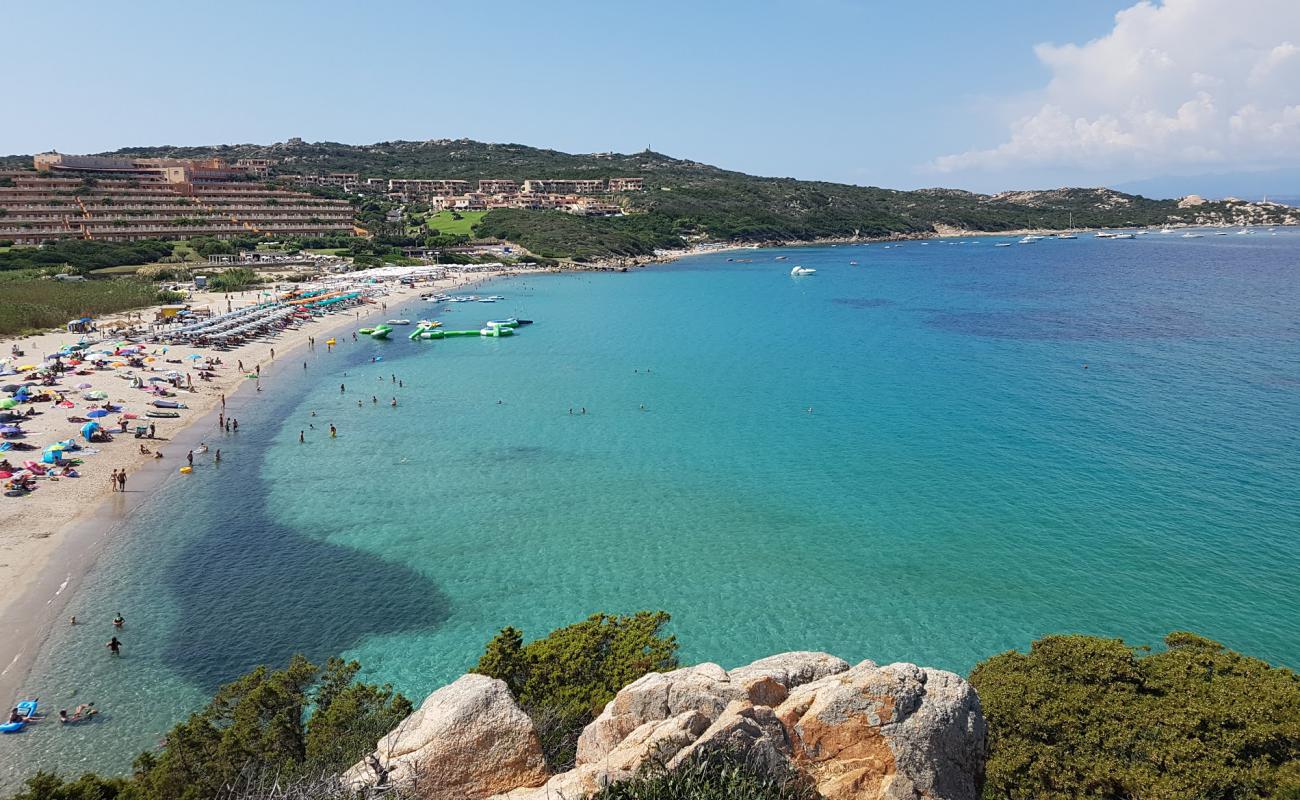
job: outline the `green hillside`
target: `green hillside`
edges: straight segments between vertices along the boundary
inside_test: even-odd
[[[1284,224],[1295,209],[1239,203],[1209,203],[1185,210],[1172,200],[1154,200],[1104,189],[1062,189],[985,195],[946,189],[903,191],[787,178],[759,177],[656,153],[578,155],[514,144],[491,144],[465,140],[436,140],[420,142],[395,141],[360,146],[325,142],[201,147],[146,147],[121,149],[111,155],[167,157],[267,157],[277,160],[277,174],[356,172],[365,177],[483,179],[644,177],[647,191],[619,194],[629,213],[642,218],[636,222],[561,218],[553,213],[525,218],[511,212],[491,211],[477,228],[480,235],[508,238],[536,251],[558,256],[642,255],[685,237],[711,240],[752,242],[862,236],[916,235],[951,229],[989,233],[1030,228],[1088,228],[1160,225],[1169,223]],[[28,157],[4,159],[11,166],[31,163]]]

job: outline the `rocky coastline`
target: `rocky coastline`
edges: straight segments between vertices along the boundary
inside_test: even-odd
[[[767,767],[792,769],[809,779],[826,800],[978,800],[986,751],[986,726],[975,689],[957,674],[907,663],[880,665],[868,660],[853,666],[827,653],[790,651],[727,671],[712,662],[644,676],[624,687],[580,735],[574,768],[554,773],[547,768],[536,729],[502,681],[471,673],[433,692],[413,714],[376,743],[376,750],[346,772],[341,781],[354,793],[394,787],[426,800],[577,800],[651,769],[675,770],[694,756],[721,749]]]

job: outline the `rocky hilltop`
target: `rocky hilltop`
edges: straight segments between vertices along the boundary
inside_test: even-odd
[[[581,735],[574,768],[554,775],[547,770],[536,730],[502,681],[471,673],[432,693],[411,716],[377,743],[374,753],[347,771],[342,781],[353,791],[393,784],[427,800],[577,800],[648,768],[675,769],[696,754],[725,749],[767,766],[791,768],[807,776],[827,800],[977,800],[983,775],[986,729],[976,692],[963,678],[952,673],[901,662],[883,666],[867,660],[855,666],[826,653],[793,652],[773,656],[729,671],[711,663],[646,675],[623,688]]]

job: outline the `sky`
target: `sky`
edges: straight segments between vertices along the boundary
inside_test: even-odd
[[[1107,185],[1226,173],[1294,174],[1300,163],[1300,0],[934,0],[905,3],[862,0],[739,1],[663,0],[440,2],[436,0],[159,2],[104,3],[87,0],[12,0],[4,14],[10,35],[0,49],[0,73],[8,78],[0,110],[0,153],[99,152],[125,146],[278,142],[293,137],[360,144],[399,139],[468,138],[586,152],[653,150],[751,173],[901,188],[945,186],[978,190]]]

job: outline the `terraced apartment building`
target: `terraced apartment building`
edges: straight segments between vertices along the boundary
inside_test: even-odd
[[[256,180],[267,164],[228,166],[212,160],[190,162],[156,159],[125,160],[43,154],[36,156],[37,172],[23,171],[0,172],[0,237],[21,244],[35,244],[59,238],[79,238],[107,241],[147,239],[228,238],[253,235],[300,236],[355,232],[353,207],[347,201],[318,198],[303,192],[269,188]]]

